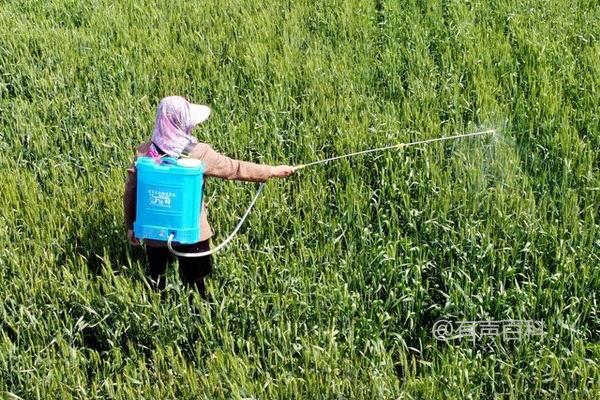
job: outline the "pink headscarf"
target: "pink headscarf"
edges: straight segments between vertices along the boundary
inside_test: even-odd
[[[156,115],[156,120],[151,141],[153,141],[147,155],[156,158],[160,157],[161,153],[159,149],[163,152],[172,157],[179,157],[185,148],[190,143],[197,143],[198,141],[195,137],[191,135],[192,128],[198,123],[208,118],[210,111],[209,107],[189,103],[186,99],[180,96],[170,96],[162,99],[159,104]]]

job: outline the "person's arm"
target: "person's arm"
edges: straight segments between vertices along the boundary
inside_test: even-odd
[[[289,176],[294,173],[295,169],[293,167],[284,165],[276,166],[263,165],[244,161],[236,160],[216,152],[212,147],[204,143],[200,143],[194,147],[189,156],[198,159],[204,162],[206,167],[205,171],[205,175],[226,179],[259,182],[264,182],[271,178],[281,178]]]
[[[123,201],[124,219],[129,241],[132,245],[139,245],[139,241],[134,237],[133,228],[136,212],[136,200],[137,178],[136,168],[133,163],[127,171],[127,176],[124,191]]]

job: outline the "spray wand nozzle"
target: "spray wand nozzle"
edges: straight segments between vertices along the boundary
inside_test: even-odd
[[[360,151],[338,156],[332,157],[294,166],[295,171],[311,166],[354,156],[393,149],[397,149],[422,144],[426,144],[441,141],[452,140],[470,137],[480,136],[485,134],[496,133],[496,129],[492,128],[487,130],[464,134],[450,136],[406,143],[402,143]]]

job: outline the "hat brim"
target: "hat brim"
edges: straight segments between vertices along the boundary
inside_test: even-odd
[[[208,106],[190,103],[189,102],[190,110],[190,121],[193,127],[194,126],[208,119],[211,113],[211,109]]]

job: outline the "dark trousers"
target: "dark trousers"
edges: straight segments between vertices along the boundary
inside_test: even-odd
[[[212,272],[212,256],[196,257],[181,257],[177,256],[179,263],[179,269],[182,280],[187,286],[196,289],[204,299],[205,297],[205,289],[204,278]],[[148,272],[152,281],[151,284],[155,290],[161,291],[165,288],[166,282],[166,276],[165,276],[167,265],[171,263],[173,259],[173,255],[167,247],[156,247],[146,246],[146,254],[148,262]],[[178,252],[195,253],[203,252],[209,250],[209,240],[205,240],[197,243],[185,245],[176,245],[172,247]]]

